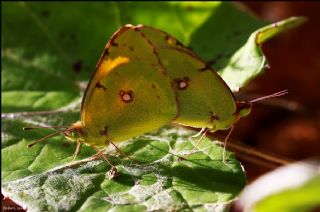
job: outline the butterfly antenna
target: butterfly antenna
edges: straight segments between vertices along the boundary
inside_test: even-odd
[[[58,128],[68,128],[65,126],[31,126],[29,127],[23,127],[23,130],[29,130],[38,129],[42,129],[49,128],[47,129]]]
[[[61,130],[63,131],[57,131],[48,135],[37,140],[28,145],[28,148],[30,148],[36,144],[41,142],[49,138],[56,136],[56,135],[61,133],[65,131],[66,130]]]
[[[252,103],[260,101],[271,98],[282,96],[288,94],[288,89],[287,89],[285,90],[284,90],[274,93],[273,94],[261,97],[251,100],[250,103]]]

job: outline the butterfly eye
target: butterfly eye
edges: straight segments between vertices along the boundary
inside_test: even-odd
[[[65,133],[65,136],[72,138],[74,138],[76,136],[76,132],[72,130],[73,131],[67,131],[69,132]]]
[[[121,90],[119,94],[120,94],[120,99],[121,97],[122,102],[127,103],[129,103],[133,101],[134,95],[133,91],[131,90],[127,91]]]

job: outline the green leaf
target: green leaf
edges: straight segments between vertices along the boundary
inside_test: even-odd
[[[227,164],[222,163],[222,148],[217,146],[209,139],[205,138],[194,152],[193,149],[198,139],[190,140],[190,136],[194,135],[194,131],[177,128],[167,127],[156,132],[135,138],[120,146],[125,153],[139,162],[135,162],[128,159],[119,159],[112,150],[108,154],[112,162],[118,168],[119,176],[111,181],[108,177],[109,165],[103,161],[87,158],[94,153],[87,147],[83,146],[79,158],[84,160],[70,163],[72,153],[75,149],[74,145],[67,146],[59,137],[50,139],[46,142],[27,150],[26,145],[36,137],[41,136],[38,132],[27,135],[22,134],[20,129],[25,123],[21,121],[13,122],[2,122],[3,133],[2,162],[2,191],[4,195],[9,197],[22,206],[31,211],[58,211],[62,210],[73,211],[104,211],[108,209],[135,211],[148,210],[174,210],[185,209],[204,210],[210,208],[224,208],[234,199],[244,186],[246,181],[241,165],[237,162],[232,154],[227,153]],[[181,158],[192,152],[185,160]]]
[[[307,212],[316,207],[320,207],[320,175],[319,175],[311,179],[301,186],[294,188],[288,189],[278,193],[271,195],[260,201],[255,205],[254,210],[258,212],[276,211],[291,212],[296,211],[303,212],[303,211]]]
[[[297,26],[305,22],[305,18],[299,17],[293,17],[271,24],[259,29],[252,33],[247,41],[240,49],[235,52],[229,60],[226,66],[221,69],[220,74],[224,80],[233,91],[237,91],[251,80],[263,72],[268,65],[266,58],[263,53],[261,48],[261,44],[265,42],[272,37],[286,30]]]
[[[281,211],[285,212],[304,211],[309,211],[320,206],[320,173],[319,175],[320,160],[313,160],[297,162],[277,169],[264,175],[245,188],[240,197],[240,204],[244,209],[244,211],[264,212],[271,211]]]

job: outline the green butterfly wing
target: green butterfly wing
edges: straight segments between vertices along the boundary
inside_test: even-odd
[[[99,146],[104,146],[107,138],[115,142],[119,142],[157,129],[170,122],[177,116],[177,109],[176,96],[170,80],[165,74],[163,67],[159,63],[159,58],[155,55],[153,46],[132,26],[125,26],[118,31],[110,40],[107,45],[106,49],[99,62],[95,72],[86,90],[82,105],[81,114],[81,120],[84,133],[88,144]]]
[[[189,49],[185,47],[169,34],[151,27],[126,25],[113,35],[109,41],[86,91],[81,110],[81,122],[89,144],[103,146],[107,138],[117,142],[157,129],[172,121],[184,125],[196,127],[206,127],[212,130],[227,129],[237,120],[235,99],[231,91],[219,75],[208,66]]]
[[[236,121],[236,103],[232,92],[218,74],[208,66],[189,49],[185,47],[173,37],[166,33],[150,27],[143,27],[141,30],[146,37],[154,44],[158,55],[169,76],[174,84],[178,99],[179,105],[179,114],[174,122],[184,125],[195,127],[206,127],[212,129],[212,131],[229,128]]]

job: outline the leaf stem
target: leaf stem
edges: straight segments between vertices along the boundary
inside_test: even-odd
[[[260,150],[256,148],[239,142],[232,139],[230,139],[228,145],[228,149],[232,151],[235,151],[237,156],[242,159],[264,166],[264,167],[273,168],[280,165],[286,165],[291,163],[295,161],[294,160],[268,152]],[[220,145],[223,145],[223,142],[219,142]]]

